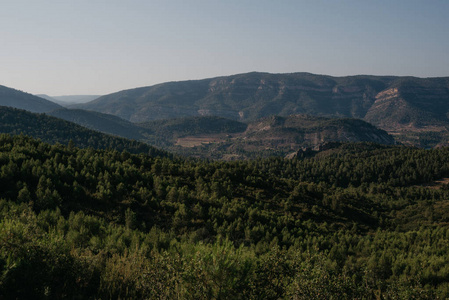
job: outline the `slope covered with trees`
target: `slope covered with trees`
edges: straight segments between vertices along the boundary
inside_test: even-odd
[[[278,158],[233,162],[196,162],[153,157],[142,154],[51,145],[23,136],[0,135],[0,293],[7,298],[70,298],[74,295],[84,298],[120,298],[247,299],[312,298],[345,299],[362,298],[443,299],[449,297],[449,232],[447,228],[449,217],[449,189],[444,182],[431,187],[423,185],[449,176],[449,149],[426,150],[371,144],[347,144],[318,154],[311,158],[286,160]]]
[[[147,153],[151,155],[162,156],[171,156],[167,152],[160,150],[141,142],[113,136],[94,131],[73,123],[54,117],[43,114],[39,114],[33,113],[23,110],[0,106],[0,133],[6,133],[15,135],[20,134],[28,135],[46,142],[54,144],[59,143],[67,145],[71,141],[75,146],[83,148],[91,147],[97,149],[114,149],[120,151],[128,151],[132,153]]]
[[[134,139],[138,140],[143,138],[144,129],[130,122],[115,116],[96,112],[77,109],[57,109],[59,110],[54,110],[48,113],[50,115],[67,121],[75,123],[87,128],[105,133],[123,137],[130,139]]]
[[[0,85],[0,106],[5,106],[17,108],[39,113],[48,112],[55,109],[61,108],[61,106],[55,103],[39,97],[17,90]]]
[[[36,114],[8,107],[0,107],[0,132],[5,133],[30,135],[50,143],[58,143],[67,144],[71,139],[78,147],[111,148],[121,151],[125,149],[133,153],[146,152],[156,155],[169,155],[152,147],[155,146],[180,155],[214,159],[244,159],[252,157],[273,155],[284,156],[288,153],[296,151],[302,147],[313,147],[327,142],[340,141],[346,142],[365,141],[393,144],[394,140],[388,134],[361,120],[341,119],[331,119],[298,115],[286,118],[276,117],[256,121],[249,124],[218,117],[198,117],[155,121],[139,124],[135,124],[112,115],[76,109],[58,109],[45,114]],[[191,139],[196,147],[191,147]]]

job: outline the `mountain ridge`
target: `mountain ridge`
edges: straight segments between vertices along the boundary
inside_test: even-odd
[[[3,106],[0,106],[0,133],[4,133],[12,135],[27,135],[37,139],[53,144],[59,143],[67,145],[71,140],[75,146],[80,148],[113,149],[120,151],[126,151],[132,153],[144,153],[157,156],[163,156],[167,157],[172,155],[162,150],[157,149],[145,143],[121,137],[114,136],[89,129],[75,123],[42,113],[33,113],[25,110]]]
[[[116,115],[134,122],[197,116],[216,116],[246,122],[273,115],[284,116],[299,114],[328,117],[355,118],[367,121],[399,137],[408,144],[429,147],[447,143],[449,135],[449,77],[422,78],[409,76],[386,76],[360,75],[340,77],[302,73],[276,74],[252,72],[248,73],[197,80],[172,82],[122,91],[103,96],[93,101],[76,107]],[[425,140],[427,135],[436,133],[441,136],[431,143],[423,143],[419,140]],[[414,134],[415,138],[407,138],[408,134]]]
[[[37,113],[41,113],[48,112],[55,109],[62,108],[60,105],[43,98],[21,91],[15,89],[0,85],[0,106],[5,106],[12,107],[20,109],[25,109],[29,111]]]
[[[387,91],[391,88],[400,89],[408,88],[405,94],[407,100],[414,97],[412,88],[419,92],[426,88],[432,90],[439,88],[445,98],[449,84],[449,77],[422,78],[412,77],[358,75],[342,77],[337,77],[307,73],[276,74],[252,72],[248,73],[204,79],[163,83],[151,86],[125,90],[100,97],[93,101],[76,106],[83,108],[114,114],[135,122],[166,118],[166,114],[178,117],[201,115],[215,115],[243,121],[254,120],[261,117],[272,115],[284,116],[297,113],[328,116],[339,116],[359,118],[364,118],[383,91]],[[188,104],[192,107],[185,110],[180,109]],[[132,103],[136,108],[130,107]]]

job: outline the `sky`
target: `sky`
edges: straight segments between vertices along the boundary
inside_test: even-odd
[[[207,78],[255,71],[277,73],[306,72],[336,76],[367,74],[427,77],[449,76],[449,1],[443,0],[375,0],[276,0],[161,0],[0,0],[0,84],[34,94],[46,94],[52,96],[86,94],[101,95],[142,86],[148,86],[164,82]]]

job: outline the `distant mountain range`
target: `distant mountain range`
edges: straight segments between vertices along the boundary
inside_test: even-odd
[[[363,75],[359,76],[337,77],[304,73],[280,74],[258,73],[246,73],[237,75],[192,81],[172,82],[122,91],[101,97],[91,102],[76,107],[115,115],[133,122],[141,122],[153,120],[192,116],[213,115],[246,122],[273,115],[284,116],[295,114],[305,114],[319,116],[353,118],[363,119],[397,136],[405,142],[421,146],[419,139],[428,139],[429,132],[436,134],[440,140],[448,134],[449,118],[449,77],[439,78],[425,78]],[[409,139],[403,137],[411,133],[415,135]],[[435,146],[438,142],[432,141],[430,146]]]
[[[101,97],[88,103],[79,105],[76,107],[115,115],[133,122],[142,122],[152,120],[207,115],[213,115],[241,121],[251,121],[264,117],[273,115],[286,116],[294,114],[302,114],[356,118],[363,119],[382,126],[425,126],[433,123],[437,120],[447,122],[449,109],[449,78],[425,78],[382,76],[361,76],[335,77],[305,73],[279,74],[257,73],[248,73],[231,76],[192,81],[172,82],[122,91]],[[423,117],[418,118],[417,113]]]
[[[326,141],[370,141],[391,144],[391,137],[381,134],[362,120],[374,125],[394,136],[395,140],[402,143],[426,148],[449,145],[449,77],[439,78],[426,78],[362,75],[358,76],[338,77],[305,73],[279,74],[259,73],[255,72],[230,76],[199,80],[166,83],[122,91],[100,97],[92,101],[75,105],[76,109],[68,109],[44,99],[6,87],[0,87],[0,105],[10,106],[36,112],[41,112],[76,123],[91,129],[114,135],[143,141],[156,146],[190,155],[194,152],[213,151],[220,153],[255,152],[263,150],[271,154],[282,148],[282,153],[295,147],[314,147]],[[262,124],[270,130],[258,130],[258,124]],[[225,151],[213,149],[220,144]],[[248,144],[252,144],[254,151],[249,151]]]
[[[84,103],[89,102],[95,99],[100,97],[100,95],[75,95],[53,96],[49,96],[45,94],[37,94],[36,96],[40,97],[66,107],[75,104]]]

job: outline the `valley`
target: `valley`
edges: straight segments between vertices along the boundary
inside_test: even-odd
[[[189,1],[24,1],[1,1],[0,18],[0,300],[372,300],[449,300],[449,1]]]

